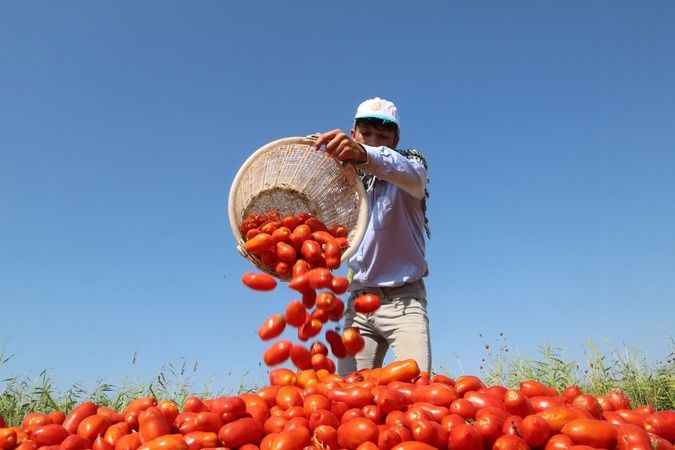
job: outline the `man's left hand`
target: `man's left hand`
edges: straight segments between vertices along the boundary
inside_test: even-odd
[[[365,163],[367,160],[367,154],[365,148],[340,129],[336,129],[319,135],[314,145],[318,149],[325,144],[326,152],[333,156],[340,161],[357,163]]]

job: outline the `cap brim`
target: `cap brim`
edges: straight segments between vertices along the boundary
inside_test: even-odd
[[[393,123],[398,126],[399,125],[397,120],[396,120],[391,116],[373,113],[368,113],[370,114],[358,114],[353,118],[355,119],[374,118]]]

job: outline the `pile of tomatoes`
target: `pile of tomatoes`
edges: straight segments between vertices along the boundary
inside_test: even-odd
[[[89,402],[82,403],[66,416],[61,412],[28,414],[19,426],[0,428],[0,450],[219,450],[230,449],[253,450],[429,450],[433,449],[466,450],[594,450],[670,450],[675,439],[675,410],[656,412],[647,406],[631,409],[627,398],[619,389],[598,397],[583,393],[576,385],[559,393],[544,384],[532,380],[521,382],[518,389],[508,389],[502,386],[487,386],[476,376],[450,377],[421,373],[413,360],[394,362],[382,369],[363,370],[342,378],[323,369],[292,370],[287,368],[272,368],[268,385],[255,392],[212,398],[188,397],[181,411],[175,402],[149,397],[136,399],[121,412]]]
[[[348,280],[331,272],[339,267],[342,254],[347,245],[347,228],[340,226],[328,227],[310,214],[302,213],[281,218],[275,210],[266,214],[245,217],[240,231],[246,238],[244,246],[247,251],[264,261],[267,268],[274,267],[273,273],[284,274],[283,278],[290,278],[289,287],[297,292],[301,298],[292,300],[287,304],[283,313],[274,314],[264,320],[258,331],[260,339],[267,341],[280,336],[288,326],[297,328],[297,337],[300,342],[294,343],[287,339],[276,341],[264,353],[263,360],[267,366],[274,366],[290,360],[300,370],[323,369],[333,374],[337,368],[330,354],[339,359],[356,355],[364,347],[364,341],[357,328],[349,327],[340,333],[338,328],[325,330],[324,341],[317,340],[308,346],[301,343],[317,337],[328,322],[339,323],[345,311],[345,303],[337,296],[347,291]],[[264,291],[273,290],[277,284],[276,278],[266,273],[248,272],[242,276],[242,283],[255,290]],[[380,306],[379,296],[372,294],[365,294],[356,298],[353,305],[356,312],[367,314],[375,312]]]

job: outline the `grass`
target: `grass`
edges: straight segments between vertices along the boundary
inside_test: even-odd
[[[563,351],[548,346],[541,348],[539,357],[535,359],[512,356],[503,337],[496,347],[486,346],[487,354],[483,361],[481,378],[487,383],[516,387],[520,381],[527,379],[537,379],[559,390],[576,383],[586,392],[600,396],[613,388],[622,388],[632,400],[633,406],[649,404],[659,409],[675,409],[675,341],[671,341],[673,351],[663,360],[650,365],[639,351],[626,348],[606,354],[601,353],[594,345],[589,344],[586,352],[587,360],[582,363],[564,360]],[[35,378],[15,377],[0,379],[0,415],[11,425],[19,424],[26,414],[33,411],[48,412],[56,410],[69,411],[79,402],[89,399],[99,404],[110,406],[119,410],[134,398],[151,395],[159,399],[171,399],[181,405],[188,395],[194,394],[206,397],[230,393],[207,386],[195,392],[191,376],[197,371],[198,363],[188,365],[185,360],[163,366],[156,377],[148,383],[123,382],[120,386],[98,381],[93,389],[87,389],[77,383],[64,391],[57,390],[46,370]],[[12,356],[0,355],[0,374]],[[254,389],[240,381],[236,391],[240,392]]]

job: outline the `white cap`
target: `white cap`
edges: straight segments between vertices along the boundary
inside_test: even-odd
[[[397,109],[394,103],[390,101],[377,97],[365,100],[358,107],[354,119],[369,118],[375,118],[395,123],[399,127],[399,122]]]

